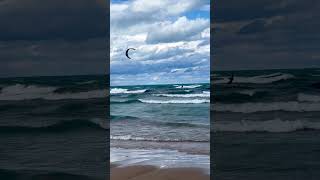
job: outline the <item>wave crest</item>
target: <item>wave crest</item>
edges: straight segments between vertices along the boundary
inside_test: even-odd
[[[131,90],[120,88],[112,88],[110,92],[110,94],[141,94],[147,91],[147,89],[137,90]]]
[[[283,80],[286,80],[294,78],[295,76],[291,74],[279,73],[274,73],[272,74],[255,76],[251,77],[247,77],[235,76],[233,82],[234,83],[240,83],[257,84],[267,84]],[[216,84],[225,84],[229,82],[229,77],[223,77],[223,79],[217,80],[212,83]]]
[[[277,133],[292,132],[302,130],[320,130],[320,122],[305,121],[301,120],[287,121],[279,119],[273,119],[275,120],[261,121],[250,121],[244,120],[237,122],[215,122],[213,125],[213,131],[218,132],[268,132]]]
[[[178,100],[153,100],[139,99],[139,101],[143,103],[156,104],[197,104],[206,103],[210,103],[210,100],[206,99],[192,99],[186,100],[188,99]]]
[[[177,88],[182,88],[191,89],[200,87],[203,85],[174,85],[176,89]]]
[[[320,102],[320,96],[316,95],[313,95],[300,93],[299,95],[298,93],[298,101],[307,102]]]
[[[155,96],[170,97],[177,97],[186,98],[201,97],[210,97],[210,92],[207,92],[205,91],[201,94],[154,94]]]
[[[42,86],[28,85],[17,84],[15,85],[5,87],[1,90],[0,99],[1,100],[12,101],[27,100],[38,99],[53,100],[74,99],[85,99],[100,98],[104,98],[108,96],[107,91],[103,89],[94,90],[83,92],[70,93],[72,92],[59,93],[53,92],[59,88],[57,87]]]
[[[155,138],[139,137],[135,137],[131,135],[121,135],[117,136],[111,135],[110,138],[111,140],[115,140],[130,141],[144,141],[161,142],[209,142],[206,140],[191,140],[175,139],[163,139]]]
[[[50,133],[55,132],[61,132],[79,129],[91,129],[89,128],[104,130],[108,129],[108,127],[107,123],[103,123],[104,121],[100,119],[93,119],[89,120],[78,120],[60,121],[54,124],[49,125],[45,126],[36,127],[30,126],[0,126],[0,133],[12,133],[33,132],[46,132]]]
[[[262,112],[273,111],[280,111],[301,112],[307,112],[320,111],[320,103],[312,103],[300,102],[292,101],[290,102],[274,102],[266,103],[268,102],[262,103],[251,103],[231,104],[224,104],[216,103],[211,107],[213,111],[222,112],[227,112],[248,113]]]

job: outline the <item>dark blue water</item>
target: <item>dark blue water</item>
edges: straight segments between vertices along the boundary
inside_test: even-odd
[[[45,178],[90,179],[105,179],[107,166],[108,155],[107,151],[108,127],[107,114],[108,110],[107,87],[107,77],[103,76],[69,76],[67,77],[41,77],[19,78],[10,78],[0,79],[0,111],[1,115],[0,122],[0,176],[6,179],[28,179]]]
[[[320,89],[319,85],[320,79],[320,69],[306,69],[304,70],[274,70],[252,71],[214,72],[212,77],[213,99],[211,108],[212,122],[211,130],[213,141],[212,147],[213,153],[213,176],[218,179],[314,179],[320,175],[320,158],[319,154],[320,146],[319,132],[320,128]],[[234,82],[227,85],[228,79],[234,72]]]

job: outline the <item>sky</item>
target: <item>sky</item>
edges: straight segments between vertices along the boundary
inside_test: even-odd
[[[212,8],[213,14],[211,22],[212,34],[211,44],[212,52],[211,70],[236,70],[259,69],[278,69],[301,68],[320,68],[320,10],[320,1],[314,0],[305,1],[301,0],[243,0],[239,1],[231,0],[215,0]]]
[[[0,77],[31,76],[73,75],[94,74],[106,74],[109,70],[108,66],[109,62],[107,58],[108,46],[107,40],[109,28],[108,27],[108,2],[104,0],[4,0],[0,0]]]
[[[104,74],[109,73],[109,67],[108,50],[111,49],[111,69],[113,76],[113,83],[141,82],[204,81],[208,76],[208,41],[203,40],[208,36],[207,22],[209,17],[209,10],[208,1],[182,0],[178,3],[174,0],[162,0],[156,7],[153,1],[113,1],[111,13],[108,8],[110,2],[103,0],[0,0],[0,77],[17,76]],[[217,0],[212,2],[210,57],[211,61],[211,70],[267,69],[276,68],[297,68],[320,67],[320,0],[240,0]],[[111,26],[113,38],[110,48],[108,42],[109,26],[108,17],[109,13],[113,14]],[[124,50],[132,45],[138,50],[130,52],[133,61],[127,60],[124,55]],[[196,41],[204,41],[195,53]],[[146,39],[146,32],[150,33]]]
[[[110,7],[110,76],[112,86],[123,85],[148,84],[196,83],[209,82],[210,74],[210,0],[166,0],[158,1],[142,0],[118,1],[112,0]],[[126,58],[125,52],[128,47],[137,49],[129,51],[129,55],[131,59]]]

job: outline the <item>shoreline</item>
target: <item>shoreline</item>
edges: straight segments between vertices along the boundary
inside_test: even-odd
[[[110,147],[110,163],[114,168],[116,164],[118,167],[141,166],[151,166],[156,167],[161,169],[184,168],[191,168],[198,169],[207,174],[210,174],[210,155],[192,154],[184,153],[177,150],[161,149],[132,149],[114,148]]]
[[[147,141],[139,140],[141,141],[121,140],[112,140],[111,138],[110,143],[110,148],[118,149],[116,148],[124,149],[128,149],[136,150],[134,149],[151,150],[160,150],[158,149],[173,151],[177,151],[181,153],[186,153],[192,155],[206,155],[210,156],[210,142],[195,142],[197,141],[191,142],[176,142],[174,141],[170,142],[162,141],[164,142],[156,141]]]
[[[159,168],[155,166],[145,165],[135,165],[123,167],[116,166],[115,164],[110,164],[111,169],[110,174],[110,179],[113,180],[148,180],[182,180],[180,179],[189,180],[208,180],[210,179],[210,175],[203,172],[201,169],[197,168]]]

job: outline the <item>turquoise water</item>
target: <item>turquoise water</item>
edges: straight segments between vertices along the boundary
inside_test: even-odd
[[[116,140],[124,140],[133,141],[138,140],[151,141],[186,142],[184,141],[197,142],[209,142],[209,127],[210,123],[209,116],[209,109],[210,95],[209,84],[194,84],[192,85],[164,85],[145,86],[115,87],[111,87],[111,139]]]
[[[155,165],[161,167],[197,167],[209,172],[210,162],[209,154],[210,150],[209,146],[210,142],[210,119],[209,115],[210,103],[210,88],[209,84],[172,84],[168,85],[129,86],[111,87],[110,109],[111,117],[110,129],[111,149],[111,162],[119,164],[128,165],[140,164]]]

